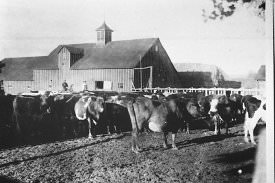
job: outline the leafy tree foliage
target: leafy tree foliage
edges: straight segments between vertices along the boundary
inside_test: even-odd
[[[211,20],[215,20],[219,19],[221,20],[225,18],[233,15],[238,7],[240,6],[238,5],[245,5],[249,8],[253,10],[255,14],[264,20],[265,18],[265,10],[266,0],[209,0],[211,1],[213,6],[212,9],[208,10],[204,9],[202,10],[203,16],[205,21]]]

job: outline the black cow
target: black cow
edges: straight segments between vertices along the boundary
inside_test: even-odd
[[[180,128],[186,127],[186,133],[189,134],[190,132],[189,128],[192,121],[198,119],[202,117],[202,115],[200,111],[200,108],[196,99],[194,98],[186,98],[181,94],[172,94],[168,96],[167,99],[168,100],[172,99],[176,101],[178,107],[182,114],[182,118],[181,119],[179,119],[183,121],[179,124],[184,125]]]
[[[59,94],[55,96],[54,101],[54,105],[53,114],[58,125],[58,130],[61,138],[70,137],[76,137],[80,135],[82,133],[84,133],[85,125],[82,124],[84,123],[79,123],[79,120],[75,117],[74,107],[77,102],[81,96],[82,95],[76,94]]]
[[[0,146],[5,145],[10,145],[13,143],[14,143],[15,138],[14,137],[14,130],[15,126],[12,120],[13,109],[13,105],[12,104],[15,97],[16,96],[10,95],[0,95]]]
[[[53,103],[53,96],[49,96],[49,93],[45,93],[44,95],[31,96],[17,95],[14,100],[13,103],[13,113],[17,131],[20,136],[22,136],[25,141],[29,141],[31,137],[35,137],[34,138],[30,140],[36,140],[35,136],[36,137],[40,137],[46,133],[50,133],[51,129],[55,129],[51,125],[53,124],[51,118],[50,114],[52,109]]]
[[[100,121],[101,121],[99,125],[100,126],[102,127],[105,132],[107,130],[108,135],[109,134],[114,133],[118,133],[132,130],[131,129],[130,117],[127,108],[117,103],[105,102],[104,106],[104,110],[101,116]]]
[[[105,130],[102,131],[107,131],[108,135],[112,132],[122,132],[129,131],[131,130],[131,126],[130,117],[127,108],[127,104],[125,103],[129,100],[134,100],[138,97],[143,96],[143,94],[147,94],[149,93],[139,92],[130,92],[132,93],[126,92],[122,92],[114,95],[108,95],[105,99],[104,110],[101,116],[100,122],[99,126]]]
[[[230,100],[232,101],[233,113],[233,121],[237,122],[239,121],[243,122],[243,121],[242,117],[243,119],[244,112],[243,103],[246,97],[241,96],[243,95],[237,94],[232,94],[229,99]]]

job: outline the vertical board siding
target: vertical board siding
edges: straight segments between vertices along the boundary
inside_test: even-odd
[[[64,70],[33,70],[33,77],[34,81],[4,81],[4,89],[7,94],[16,94],[22,92],[28,92],[31,90],[45,90],[58,91],[62,90],[62,83],[65,79],[70,87],[73,83],[73,91],[81,91],[83,88],[83,81],[87,81],[89,91],[90,90],[95,90],[95,81],[112,81],[112,90],[120,92],[128,92],[132,90],[131,85],[132,80],[133,76],[133,69],[103,69],[81,70]],[[118,83],[123,83],[123,88],[118,88]]]
[[[65,79],[70,87],[73,83],[73,91],[81,91],[83,88],[83,81],[87,81],[89,91],[90,90],[95,90],[95,81],[112,81],[112,90],[120,92],[128,92],[132,90],[131,84],[133,76],[133,69],[102,69],[80,70],[64,70],[33,70],[33,77],[34,81],[4,81],[4,89],[7,94],[17,94],[21,92],[28,92],[31,90],[41,90],[62,91],[62,83]],[[118,88],[118,83],[123,83],[123,88]],[[27,89],[29,85],[30,89]]]
[[[34,82],[32,81],[3,81],[4,89],[5,93],[10,94],[16,95],[17,94],[22,92],[26,92],[34,89]]]

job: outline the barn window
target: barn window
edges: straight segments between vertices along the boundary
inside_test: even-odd
[[[98,89],[111,90],[112,88],[112,82],[110,81],[96,81],[95,83],[96,89]]]
[[[103,89],[103,81],[97,81],[95,82],[96,88],[97,89]]]
[[[99,42],[100,38],[100,32],[97,32],[97,39]]]
[[[118,83],[118,88],[123,88],[123,83]]]
[[[65,49],[63,49],[62,59],[63,58],[65,61],[67,59],[67,55]]]

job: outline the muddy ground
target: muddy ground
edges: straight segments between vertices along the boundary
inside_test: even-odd
[[[163,149],[162,144],[162,135],[157,133],[141,134],[140,140],[143,150],[140,154],[135,154],[130,151],[130,144],[131,138],[130,133],[126,133],[119,135],[113,135],[99,136],[91,140],[84,138],[44,144],[32,146],[27,146],[1,150],[0,153],[0,182],[6,181],[21,182],[128,182],[218,182],[216,183],[227,182],[242,183],[251,182],[254,164],[255,148],[253,145],[244,143],[243,138],[242,126],[240,125],[230,128],[230,135],[226,136],[222,135],[218,137],[213,135],[213,132],[208,130],[192,130],[190,135],[183,133],[178,133],[177,144],[180,150]]]

